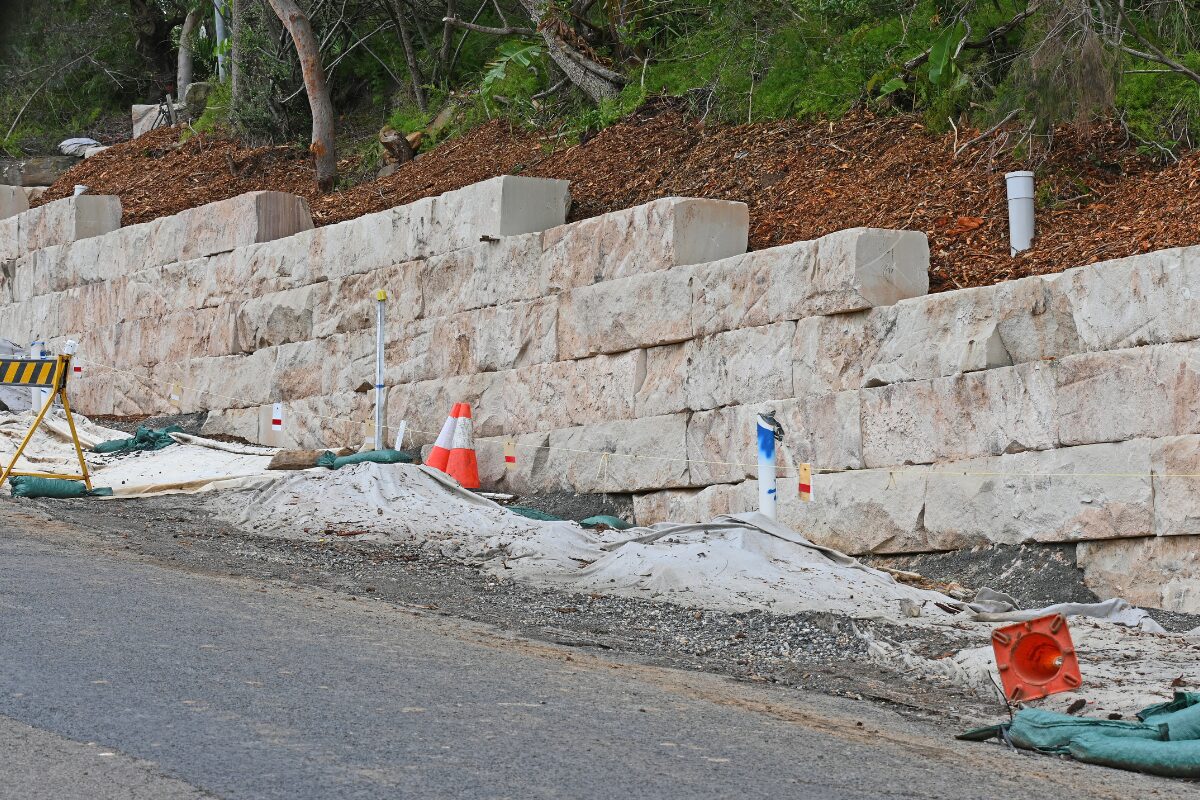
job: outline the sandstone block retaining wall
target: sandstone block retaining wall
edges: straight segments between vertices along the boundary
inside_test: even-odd
[[[808,241],[747,254],[746,206],[722,201],[669,198],[569,225],[566,183],[507,177],[332,226],[314,229],[302,198],[257,192],[142,225],[120,228],[116,198],[76,197],[0,220],[0,336],[16,341],[77,339],[87,367],[74,387],[75,403],[84,412],[122,414],[209,410],[207,431],[300,448],[358,444],[370,431],[374,356],[374,289],[388,289],[388,425],[407,421],[410,446],[430,444],[454,401],[472,403],[483,481],[499,489],[634,492],[638,522],[698,520],[755,507],[754,418],[760,409],[775,409],[793,457],[814,464],[816,502],[798,503],[793,478],[781,479],[781,517],[814,539],[853,553],[901,553],[1019,542],[1079,542],[1099,585],[1110,586],[1122,563],[1141,575],[1162,557],[1179,572],[1157,603],[1200,607],[1200,575],[1188,548],[1200,533],[1200,267],[1197,248],[1176,249],[993,286],[927,296],[928,248],[922,233],[856,228]],[[518,464],[506,471],[500,454],[509,437],[518,443]],[[285,431],[270,430],[271,404],[284,403]],[[1150,544],[1173,536],[1184,545]]]

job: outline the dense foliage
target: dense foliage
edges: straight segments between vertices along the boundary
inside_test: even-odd
[[[934,129],[987,128],[1001,121],[1014,124],[1028,141],[1065,122],[1084,127],[1106,118],[1121,121],[1131,138],[1164,159],[1193,144],[1200,113],[1200,41],[1191,17],[1200,11],[1195,0],[579,0],[301,0],[313,23],[342,134],[374,132],[385,121],[404,133],[426,128],[425,145],[497,115],[571,136],[604,127],[659,94],[677,98],[698,116],[729,122],[839,115],[858,107],[919,112]],[[154,102],[175,88],[174,59],[185,14],[195,9],[202,19],[191,38],[197,80],[215,80],[219,53],[234,79],[217,88],[199,127],[226,123],[251,139],[302,140],[308,113],[298,60],[286,31],[263,0],[218,0],[233,35],[229,43],[216,41],[212,0],[20,0],[6,3],[0,33],[0,148],[11,154],[49,150],[58,139],[73,135],[117,135],[132,102]]]

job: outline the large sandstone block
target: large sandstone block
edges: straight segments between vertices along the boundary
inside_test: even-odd
[[[557,297],[489,307],[444,317],[417,319],[390,331],[385,349],[389,383],[407,383],[452,375],[510,370],[537,364],[548,364],[556,360],[555,330],[558,320]]]
[[[909,464],[921,464],[1030,450],[1050,449],[1058,445],[1060,420],[1056,403],[1055,365],[1039,363],[984,371],[946,378],[889,385],[861,390],[861,416],[864,464],[870,468]]]
[[[793,385],[791,346],[796,326],[794,322],[783,322],[756,328],[747,328],[695,339],[686,342],[687,366],[682,382],[686,400],[686,408],[700,410],[746,402],[753,402],[790,397]]]
[[[895,306],[829,316],[810,317],[798,321],[792,347],[794,397],[800,397],[811,394],[831,394],[846,390],[857,389],[865,385],[865,371],[877,356],[895,321]]]
[[[1150,346],[1073,356],[1058,361],[1057,413],[1060,439],[1064,446],[1142,438],[1152,438],[1200,432],[1200,342]]]
[[[420,286],[423,306],[420,313],[427,317],[442,317],[479,308],[537,299],[544,295],[537,265],[541,252],[541,234],[529,234],[502,238],[497,241],[480,242],[418,262],[410,282]]]
[[[1151,456],[1151,466],[1154,476],[1153,534],[1159,536],[1200,535],[1200,435],[1185,435],[1154,440]]]
[[[673,267],[714,261],[745,253],[748,239],[748,210],[745,204],[702,199],[665,198],[644,205],[547,230],[543,237],[542,271],[546,280],[543,293],[559,292],[594,283]]]
[[[1085,584],[1101,598],[1121,597],[1136,605],[1192,614],[1200,613],[1200,536],[1179,536],[1080,542],[1076,549],[1077,564],[1083,571]]]
[[[718,484],[699,489],[669,490],[635,495],[633,501],[635,522],[641,527],[663,522],[686,523],[708,522],[721,515],[743,513],[757,510],[757,486],[755,481],[737,484]]]
[[[579,287],[561,294],[557,329],[559,358],[564,360],[679,342],[692,338],[692,277],[688,269],[668,269]]]
[[[14,260],[20,255],[18,217],[0,218],[0,263]]]
[[[29,210],[28,196],[22,187],[0,184],[0,219],[12,217]]]
[[[688,467],[686,449],[686,413],[670,416],[607,422],[562,430],[551,431],[544,483],[547,489],[570,490],[583,493],[606,492],[635,492],[688,486]]]
[[[978,543],[1012,544],[1144,536],[1150,534],[1156,512],[1155,490],[1150,476],[1152,443],[1145,439],[1113,444],[1101,444],[938,464],[929,471],[924,526],[932,538],[974,540]]]
[[[569,181],[507,175],[497,177],[439,196],[435,204],[435,224],[430,243],[433,249],[427,255],[476,245],[483,236],[502,237],[546,231],[565,222],[570,203]]]
[[[183,240],[179,260],[188,260],[230,251],[243,246],[276,240],[313,228],[311,213],[307,202],[304,198],[280,192],[263,191],[246,193],[240,196],[183,211]]]
[[[328,290],[329,283],[321,283],[273,293],[235,305],[238,352],[251,352],[258,349],[293,342],[300,342],[312,339],[314,310]]]
[[[1079,350],[1101,351],[1192,340],[1200,337],[1200,246],[1159,251],[1073,269],[1056,277],[1055,289],[1069,305],[1084,346]]]
[[[543,482],[551,479],[546,472],[549,458],[549,432],[538,432],[511,436],[477,438],[475,442],[481,485],[486,489],[517,494],[535,493],[544,490]],[[504,461],[505,445],[510,439],[515,443],[516,461],[511,466]]]
[[[931,536],[924,528],[923,521],[928,467],[909,467],[895,470],[859,470],[830,474],[816,474],[813,478],[813,502],[803,503],[798,500],[796,481],[780,479],[778,489],[779,519],[815,542],[852,554],[938,551],[967,546],[969,542],[960,537]],[[746,481],[746,491],[757,491],[757,481]]]
[[[29,253],[42,248],[66,244],[116,231],[120,227],[121,213],[120,198],[113,196],[83,195],[51,202],[18,215],[18,248],[20,254]]]
[[[858,392],[845,392],[834,395],[813,396],[747,405],[732,406],[694,413],[688,423],[688,453],[691,464],[690,479],[695,486],[737,482],[757,476],[757,418],[759,411],[774,410],[785,432],[784,445],[788,456],[794,463],[808,463],[817,469],[861,469],[863,465],[860,419],[860,398]],[[780,460],[780,474],[792,475],[792,466]]]

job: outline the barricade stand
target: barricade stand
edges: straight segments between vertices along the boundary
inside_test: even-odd
[[[27,387],[33,389],[43,388],[51,390],[38,415],[0,478],[0,486],[12,476],[24,476],[83,481],[89,492],[93,489],[66,392],[67,377],[71,374],[71,355],[63,354],[54,358],[32,359],[8,358],[0,359],[0,386]],[[24,450],[52,407],[56,399],[61,400],[82,474],[74,475],[15,471],[15,467]]]

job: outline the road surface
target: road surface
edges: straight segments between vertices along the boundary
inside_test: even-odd
[[[637,798],[1122,797],[1158,790],[1158,797],[1182,796],[1193,787],[953,740],[954,729],[910,722],[879,706],[697,673],[607,660],[584,651],[544,644],[428,611],[270,581],[203,574],[85,545],[55,530],[15,530],[0,524],[0,789],[0,798],[474,798]]]

